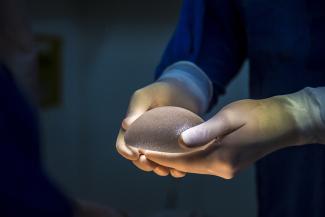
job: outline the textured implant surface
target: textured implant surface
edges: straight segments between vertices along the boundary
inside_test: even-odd
[[[138,148],[148,150],[163,152],[176,153],[180,153],[187,152],[188,149],[185,148],[179,144],[178,139],[181,133],[186,130],[203,122],[201,118],[192,112],[182,108],[176,107],[161,107],[153,109],[145,113],[136,120],[129,128],[126,132],[125,137],[125,141],[127,145]]]

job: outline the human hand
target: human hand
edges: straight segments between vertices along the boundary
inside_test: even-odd
[[[139,169],[146,171],[152,171],[161,176],[165,176],[169,174],[175,177],[183,177],[185,173],[159,165],[149,160],[143,155],[142,155],[135,149],[126,145],[124,139],[125,130],[139,117],[145,112],[156,107],[167,106],[176,106],[188,109],[198,114],[199,107],[195,99],[177,80],[170,79],[166,79],[152,84],[136,91],[133,95],[131,99],[126,117],[123,121],[117,140],[116,145],[118,152],[127,159],[132,161]]]
[[[185,145],[192,147],[203,145],[215,139],[216,141],[206,149],[201,151],[184,154],[174,154],[157,152],[145,150],[143,152],[146,158],[158,164],[187,173],[205,174],[219,176],[226,179],[232,178],[237,172],[253,163],[264,156],[276,150],[290,146],[295,145],[305,144],[311,141],[312,125],[308,124],[308,108],[304,107],[304,103],[300,104],[296,95],[284,95],[261,100],[244,100],[233,103],[224,108],[212,118],[200,125],[189,129],[181,134],[181,138]]]
[[[92,202],[77,200],[75,201],[74,202],[74,217],[127,217],[127,215],[122,213],[121,212],[109,207],[101,205]]]

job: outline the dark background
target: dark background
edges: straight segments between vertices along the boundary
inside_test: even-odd
[[[118,155],[115,149],[115,141],[120,124],[127,108],[129,98],[133,91],[148,84],[152,81],[154,69],[176,24],[181,0],[108,0],[104,1],[94,0],[83,1],[51,0],[28,0],[34,32],[43,33],[61,37],[63,41],[62,66],[63,77],[62,84],[62,105],[44,110],[41,114],[44,146],[43,151],[45,165],[50,175],[71,196],[96,201],[126,210],[135,216],[150,216],[171,205],[171,201],[167,202],[167,195],[177,195],[176,204],[178,212],[196,210],[214,217],[254,217],[256,213],[256,205],[253,168],[249,168],[232,180],[226,181],[216,177],[208,176],[189,175],[180,181],[169,177],[161,177],[138,170],[129,162]],[[218,106],[212,113],[214,113],[224,105],[235,100],[248,97],[248,74],[246,65],[238,77],[231,83],[225,96],[220,99]]]

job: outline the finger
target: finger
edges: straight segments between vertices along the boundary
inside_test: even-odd
[[[175,169],[170,169],[170,174],[175,178],[183,178],[186,174],[186,173],[179,171]]]
[[[192,152],[183,154],[175,153],[165,153],[153,151],[144,151],[144,153],[148,159],[156,163],[165,167],[174,169],[180,171],[184,173],[189,173],[211,175],[219,176],[224,178],[231,177],[229,174],[229,168],[228,164],[219,159],[217,154],[221,148],[219,146],[211,145],[205,149],[197,152]]]
[[[201,146],[206,144],[210,142],[223,136],[239,127],[239,125],[240,121],[235,120],[234,122],[233,120],[234,118],[232,114],[229,114],[229,112],[220,112],[212,118],[205,122],[201,124],[191,128],[185,131],[181,134],[180,139],[186,146],[191,147]]]
[[[133,161],[133,164],[138,168],[144,171],[148,172],[152,171],[159,166],[159,165],[147,159],[144,155],[140,155],[140,156],[139,160],[135,161]]]
[[[122,125],[123,129],[125,129],[125,130],[138,118],[145,112],[149,109],[151,105],[151,101],[148,97],[143,94],[139,94],[137,91],[132,97],[130,102],[127,114],[125,119],[123,120]]]
[[[145,150],[143,154],[145,155],[147,159],[165,167],[170,168],[171,168],[182,171],[187,172],[185,167],[187,160],[185,155],[174,154],[172,153],[167,153],[152,151]]]
[[[126,145],[124,139],[124,134],[125,134],[123,130],[120,130],[117,140],[116,144],[116,148],[119,154],[123,156],[125,158],[133,161],[139,159],[140,154],[139,153],[136,149],[134,149],[131,147]]]
[[[214,146],[211,146],[204,150],[195,152],[183,153],[182,154],[176,153],[165,153],[161,152],[144,150],[143,153],[146,157],[148,159],[162,166],[180,171],[184,173],[189,173],[206,174],[207,172],[207,159],[209,159],[214,152],[212,149],[216,149],[218,147]]]
[[[159,166],[157,167],[153,170],[157,175],[162,176],[168,176],[169,174],[169,168],[163,167],[164,166]]]

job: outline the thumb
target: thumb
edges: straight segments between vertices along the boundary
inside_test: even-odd
[[[185,131],[181,134],[180,139],[185,145],[185,146],[192,147],[202,146],[207,144],[213,141],[214,140],[219,138],[226,134],[235,129],[235,125],[234,127],[224,113],[219,113],[207,121],[201,124],[191,128]]]

